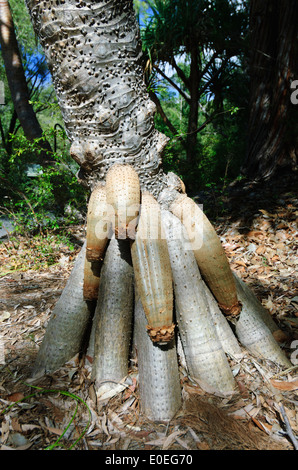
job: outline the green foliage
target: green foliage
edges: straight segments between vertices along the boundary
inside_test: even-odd
[[[248,78],[245,72],[247,68],[247,42],[248,10],[245,2],[240,3],[232,0],[195,0],[191,1],[177,0],[149,0],[147,15],[141,26],[141,33],[144,53],[147,57],[146,75],[148,87],[157,95],[164,113],[172,126],[172,130],[161,116],[156,116],[156,127],[170,138],[164,157],[164,166],[166,171],[174,171],[182,177],[189,192],[194,192],[211,184],[224,187],[233,179],[238,176],[245,153],[247,120],[248,114]],[[197,48],[199,75],[199,116],[197,122],[192,122],[190,114],[191,90],[191,67],[194,43]],[[191,124],[199,129],[196,133],[196,143],[188,144],[188,130]]]
[[[0,212],[13,219],[19,234],[38,233],[47,234],[49,230],[58,230],[59,227],[75,223],[82,212],[84,213],[86,205],[86,192],[77,181],[76,174],[79,168],[69,155],[69,143],[63,128],[63,121],[47,67],[42,49],[34,33],[29,14],[24,1],[14,0],[9,0],[16,34],[28,85],[30,102],[44,131],[43,137],[32,142],[25,137],[15,113],[6,77],[4,65],[0,54],[0,78],[5,84],[5,105],[1,106],[0,127],[0,174]],[[44,139],[51,144],[52,152],[48,151],[47,162],[40,165],[44,160],[41,156]]]
[[[210,184],[222,188],[238,177],[246,147],[246,128],[248,107],[247,102],[248,97],[247,90],[247,77],[238,77],[240,84],[236,80],[231,90],[225,94],[222,111],[218,111],[212,121],[198,134],[197,147],[194,151],[198,157],[195,164],[188,164],[186,157],[186,151],[183,145],[183,139],[187,132],[187,104],[165,89],[159,94],[164,110],[178,131],[175,136],[171,133],[158,113],[154,119],[156,127],[170,139],[165,151],[163,161],[165,172],[172,171],[181,177],[187,186],[197,190],[210,188]],[[198,127],[202,126],[207,118],[204,113],[200,113]],[[208,111],[212,112],[213,104],[211,100]]]
[[[36,232],[58,229],[61,224],[64,226],[78,222],[78,215],[85,212],[87,194],[83,187],[78,183],[76,176],[79,166],[69,157],[69,144],[63,130],[59,129],[49,128],[45,134],[46,139],[51,142],[54,148],[54,141],[64,148],[48,155],[52,163],[42,167],[38,163],[38,155],[40,151],[40,138],[32,142],[27,140],[21,133],[11,137],[13,151],[6,165],[5,171],[0,167],[1,184],[0,195],[2,202],[2,213],[8,214],[13,218],[19,233]]]
[[[243,38],[247,25],[247,14],[243,8],[239,8],[239,2],[225,0],[147,0],[151,12],[142,29],[142,39],[144,50],[150,50],[151,56],[155,55],[159,60],[169,62],[171,58],[180,54],[189,53],[195,43],[200,50],[206,49],[213,50],[219,54],[231,57],[239,52],[239,45],[243,42]]]

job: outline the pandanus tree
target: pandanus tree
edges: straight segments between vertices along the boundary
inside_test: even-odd
[[[152,420],[170,420],[181,406],[181,389],[178,365],[178,347],[180,357],[184,357],[190,374],[207,390],[223,394],[233,393],[236,387],[227,356],[239,354],[241,344],[254,354],[288,368],[290,364],[274,337],[278,328],[246,285],[232,273],[220,241],[203,211],[187,195],[182,181],[172,173],[165,174],[162,165],[162,155],[168,140],[154,128],[155,106],[150,100],[144,85],[140,41],[132,0],[108,0],[95,2],[90,0],[26,0],[34,27],[43,46],[71,145],[71,155],[80,166],[78,177],[91,191],[88,209],[86,240],[76,261],[65,288],[52,313],[33,370],[33,377],[53,372],[85,347],[88,357],[92,357],[92,372],[98,395],[128,375],[129,355],[136,350],[138,365],[141,409]]]

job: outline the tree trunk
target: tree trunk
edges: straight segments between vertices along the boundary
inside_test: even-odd
[[[294,0],[270,1],[254,0],[251,3],[250,17],[251,23],[251,63],[250,67],[251,83],[249,129],[247,155],[242,170],[248,178],[258,180],[270,178],[282,166],[292,166],[297,163],[298,143],[297,107],[291,101],[291,82],[297,78],[298,68],[298,34],[297,30],[298,12],[298,3]]]
[[[189,81],[189,90],[190,94],[189,107],[188,126],[186,142],[187,156],[187,163],[190,165],[194,165],[196,162],[197,138],[198,119],[199,99],[200,70],[197,44],[194,44],[191,53],[191,59]]]
[[[69,0],[53,6],[51,1],[41,2],[33,0],[27,0],[34,26],[44,49],[68,135],[71,142],[71,156],[81,165],[80,180],[92,188],[98,180],[103,180],[109,167],[116,162],[124,162],[133,165],[139,174],[141,185],[155,194],[163,185],[164,176],[161,165],[161,155],[168,139],[154,128],[155,105],[149,100],[143,81],[143,73],[141,63],[141,47],[139,34],[131,1],[123,0],[108,2],[78,2]]]
[[[119,210],[114,196],[127,198],[128,203],[137,202],[138,222],[136,235],[125,230],[133,261],[132,266],[123,259],[123,254],[110,251],[114,238],[109,243],[99,281],[99,294],[91,337],[90,351],[95,344],[94,375],[99,385],[106,380],[119,382],[119,375],[127,373],[122,363],[127,364],[127,333],[123,345],[115,345],[115,356],[112,349],[113,335],[120,341],[122,331],[113,332],[113,325],[120,330],[130,322],[129,309],[131,305],[131,268],[134,272],[135,314],[133,329],[135,335],[139,373],[141,408],[150,419],[169,421],[181,406],[181,393],[173,319],[175,299],[178,318],[175,333],[181,333],[185,356],[190,372],[208,387],[225,393],[233,390],[234,382],[224,351],[237,351],[224,322],[215,320],[219,314],[214,305],[223,307],[223,312],[239,317],[240,304],[237,299],[235,282],[226,259],[221,253],[219,262],[210,258],[221,252],[214,229],[206,223],[210,235],[203,240],[203,249],[210,259],[207,280],[212,294],[202,280],[195,260],[205,257],[195,257],[189,240],[180,241],[182,223],[173,215],[177,228],[170,234],[163,230],[158,204],[165,209],[173,207],[177,194],[186,190],[179,178],[172,174],[164,175],[161,163],[162,152],[167,139],[155,130],[153,120],[155,108],[148,96],[142,78],[139,36],[132,1],[112,0],[99,2],[67,0],[60,2],[27,0],[34,26],[43,44],[71,144],[71,155],[81,166],[80,179],[92,189],[101,181],[105,184],[106,200],[113,200],[113,208]],[[64,326],[64,306],[57,303],[38,356],[38,370],[48,371],[54,366],[59,367],[58,361],[53,361],[44,353],[56,349],[47,343],[54,340],[54,326],[59,337]],[[130,185],[125,171],[129,167],[139,177],[140,189]],[[152,203],[155,217],[148,217],[148,211],[142,203],[153,199],[152,195],[157,197]],[[76,351],[80,350],[85,325],[76,337]],[[76,308],[86,311],[86,306],[81,298],[82,286]],[[75,308],[68,316],[68,326],[78,313]],[[191,226],[197,226],[201,220],[191,220],[187,213],[187,219]],[[224,283],[232,289],[228,294],[221,288]],[[219,342],[218,331],[223,331],[224,343]],[[83,273],[80,277],[71,281],[81,285]],[[245,315],[249,316],[249,300],[245,306]],[[280,351],[283,365],[289,363]],[[116,166],[119,170],[117,179],[113,177]],[[111,377],[109,364],[113,364],[114,372]],[[156,330],[161,340],[154,342]],[[96,221],[87,222],[92,227],[96,227]],[[74,353],[75,348],[70,348],[67,355]],[[67,298],[67,287],[61,296]],[[89,269],[88,284],[93,274]],[[120,233],[114,225],[115,237]],[[172,284],[177,295],[174,300]],[[70,360],[64,354],[62,361]],[[266,336],[272,334],[267,327]]]
[[[0,40],[2,56],[4,61],[5,68],[12,99],[17,116],[24,131],[25,136],[30,140],[38,139],[42,138],[42,130],[32,106],[29,102],[29,94],[24,71],[14,28],[13,20],[8,0],[0,0]],[[45,141],[39,144],[46,151],[52,151],[48,142]],[[42,152],[42,159],[41,163],[45,163],[45,160],[50,160],[50,157],[44,152]]]

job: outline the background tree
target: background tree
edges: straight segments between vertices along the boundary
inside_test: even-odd
[[[85,194],[75,177],[78,168],[74,161],[69,158],[69,144],[66,138],[61,115],[42,49],[34,33],[28,12],[24,3],[13,0],[5,1],[0,4],[1,22],[1,36],[0,77],[5,89],[5,104],[1,106],[0,133],[2,144],[0,148],[0,193],[2,197],[1,213],[12,215],[19,230],[39,230],[43,227],[58,227],[58,217],[65,216],[64,222],[77,219],[72,215],[67,219],[68,215],[64,214],[64,207],[74,206],[69,213],[74,214],[77,209],[85,206]]]
[[[177,1],[172,2],[160,0],[153,2],[148,2],[150,9],[144,25],[141,29],[143,45],[148,55],[150,62],[149,70],[167,83],[178,95],[182,101],[181,106],[181,111],[187,122],[185,128],[177,127],[169,117],[164,108],[164,101],[161,101],[149,80],[149,91],[151,98],[155,103],[163,121],[174,135],[179,134],[179,140],[185,150],[187,167],[185,173],[188,189],[193,189],[195,182],[190,183],[187,173],[198,167],[202,161],[202,151],[198,144],[198,133],[203,131],[210,122],[223,122],[230,105],[227,101],[229,90],[229,82],[240,67],[240,58],[245,48],[245,38],[247,23],[247,17],[245,5],[239,6],[238,2],[220,1],[195,1],[191,2]]]
[[[14,107],[14,115],[10,125],[10,131],[17,115],[26,137],[30,140],[42,139],[42,129],[37,119],[36,115],[30,102],[30,93],[28,88],[20,52],[15,32],[10,6],[7,0],[1,0],[0,5],[0,41],[2,56],[3,58],[8,82]],[[45,141],[43,145],[44,150],[51,151],[49,143]],[[41,152],[42,160],[47,159],[46,152]]]
[[[249,128],[247,154],[243,166],[243,173],[250,179],[257,180],[269,178],[277,172],[280,167],[293,167],[297,162],[297,108],[291,101],[290,96],[292,92],[290,86],[292,81],[297,79],[298,71],[298,38],[297,34],[298,8],[297,1],[267,1],[251,0],[250,5],[250,78],[251,82]]]

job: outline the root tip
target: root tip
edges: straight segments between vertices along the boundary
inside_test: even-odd
[[[272,333],[274,338],[278,343],[282,343],[288,340],[288,337],[282,330],[278,329]]]
[[[236,303],[231,306],[227,306],[225,305],[219,304],[219,307],[223,312],[226,316],[231,316],[235,317],[239,315],[240,314],[242,309],[242,305],[241,302],[237,301]]]
[[[168,343],[172,340],[174,336],[175,324],[171,324],[173,325],[167,326],[157,327],[147,326],[147,331],[150,338],[154,343],[164,344]]]
[[[84,285],[83,293],[83,297],[85,301],[90,301],[97,300],[98,296],[98,288],[86,287]]]

